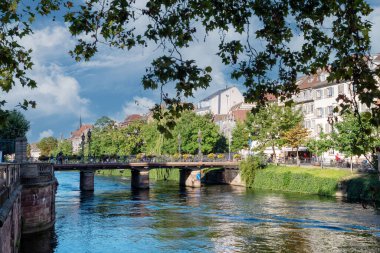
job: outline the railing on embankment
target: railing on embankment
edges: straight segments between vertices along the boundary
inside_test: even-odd
[[[20,243],[21,233],[21,197],[20,174],[20,165],[16,164],[0,164],[0,252],[18,252],[19,247]]]
[[[17,189],[20,184],[20,165],[18,164],[0,164],[0,209],[6,201],[10,198],[14,190],[18,190]]]
[[[130,163],[149,162],[154,163],[177,162],[227,162],[232,160],[233,154],[229,155],[223,154],[214,154],[214,156],[206,155],[193,155],[171,156],[167,155],[155,156],[148,156],[133,155],[123,156],[110,155],[94,156],[83,156],[85,157],[77,156],[68,156],[46,157],[38,162],[65,164],[93,163]],[[31,162],[36,162],[36,160],[32,160]]]

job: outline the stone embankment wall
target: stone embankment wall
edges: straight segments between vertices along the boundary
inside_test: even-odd
[[[13,164],[1,164],[0,167],[0,253],[7,253],[18,252],[20,244],[21,234],[21,197],[20,174],[20,166]]]
[[[23,234],[33,233],[45,230],[53,226],[55,221],[55,203],[56,181],[54,174],[53,167],[48,164],[27,164],[22,167],[21,182],[23,187],[21,200],[22,206],[22,219],[23,223],[22,230]]]
[[[54,175],[54,171],[52,166],[48,164],[0,164],[0,253],[17,253],[20,248],[21,235],[29,234],[45,230],[53,226],[55,221],[55,204],[56,180]]]

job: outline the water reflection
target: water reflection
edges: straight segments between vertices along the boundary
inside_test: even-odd
[[[177,182],[153,182],[151,190],[130,190],[130,180],[124,181],[114,178],[96,177],[94,193],[79,193],[78,176],[73,173],[58,173],[60,184],[56,200],[57,220],[55,234],[45,237],[46,243],[36,247],[44,251],[22,251],[26,252],[139,252],[256,252],[343,252],[350,251],[377,252],[380,241],[380,217],[378,211],[363,209],[359,204],[349,204],[334,199],[308,195],[253,191],[240,187],[218,186],[200,188],[180,188]],[[23,240],[23,246],[28,245],[31,241]],[[22,249],[32,249],[29,245]]]
[[[54,252],[55,249],[58,243],[58,239],[55,230],[54,226],[53,228],[43,232],[30,235],[23,235],[22,238],[20,252],[23,253],[49,253]]]

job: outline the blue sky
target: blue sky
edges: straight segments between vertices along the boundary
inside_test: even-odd
[[[38,83],[38,88],[33,90],[25,89],[16,86],[14,90],[5,96],[9,109],[24,98],[34,99],[37,103],[37,108],[26,111],[25,115],[31,123],[31,129],[28,134],[29,142],[37,142],[41,137],[52,136],[58,137],[62,135],[66,138],[78,127],[80,114],[84,123],[92,123],[101,116],[106,115],[118,121],[123,120],[127,115],[135,113],[146,113],[148,108],[159,101],[159,91],[143,90],[140,82],[141,78],[152,59],[160,53],[154,47],[140,48],[130,51],[123,51],[101,46],[99,52],[90,62],[76,62],[69,56],[68,51],[73,48],[75,41],[70,35],[61,19],[53,22],[48,18],[38,19],[34,26],[34,34],[22,40],[24,46],[33,49],[33,58],[35,65],[31,75]],[[236,85],[243,91],[243,86],[239,83],[230,80],[228,70],[220,61],[216,55],[219,36],[216,32],[210,35],[206,43],[201,42],[193,44],[189,49],[184,52],[185,56],[192,57],[202,66],[210,65],[214,68],[212,75],[213,79],[211,87],[206,90],[197,91],[191,102],[195,102],[217,90],[227,86]],[[378,0],[368,1],[375,9],[370,18],[374,25],[372,34],[373,44],[373,52],[380,52],[380,4]],[[232,33],[227,36],[238,36]],[[165,92],[174,92],[169,89]]]

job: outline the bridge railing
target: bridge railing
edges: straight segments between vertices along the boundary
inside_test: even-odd
[[[89,156],[81,157],[77,156],[75,157],[63,156],[49,159],[41,162],[47,163],[62,164],[79,164],[83,163],[87,164],[112,163],[142,163],[146,162],[153,163],[180,162],[225,162],[229,161],[228,156],[222,155],[213,155],[215,156],[205,155],[200,156],[198,155],[185,155],[180,157],[178,156],[162,155],[164,156],[148,156],[132,155],[127,156]]]
[[[49,163],[30,163],[26,164],[21,165],[23,166],[21,172],[22,173],[21,178],[21,182],[24,184],[36,184],[50,182],[55,179],[54,176],[54,170],[53,166]]]
[[[20,183],[20,165],[18,164],[0,164],[0,206],[2,206],[5,201],[9,198],[13,191],[17,188]]]

